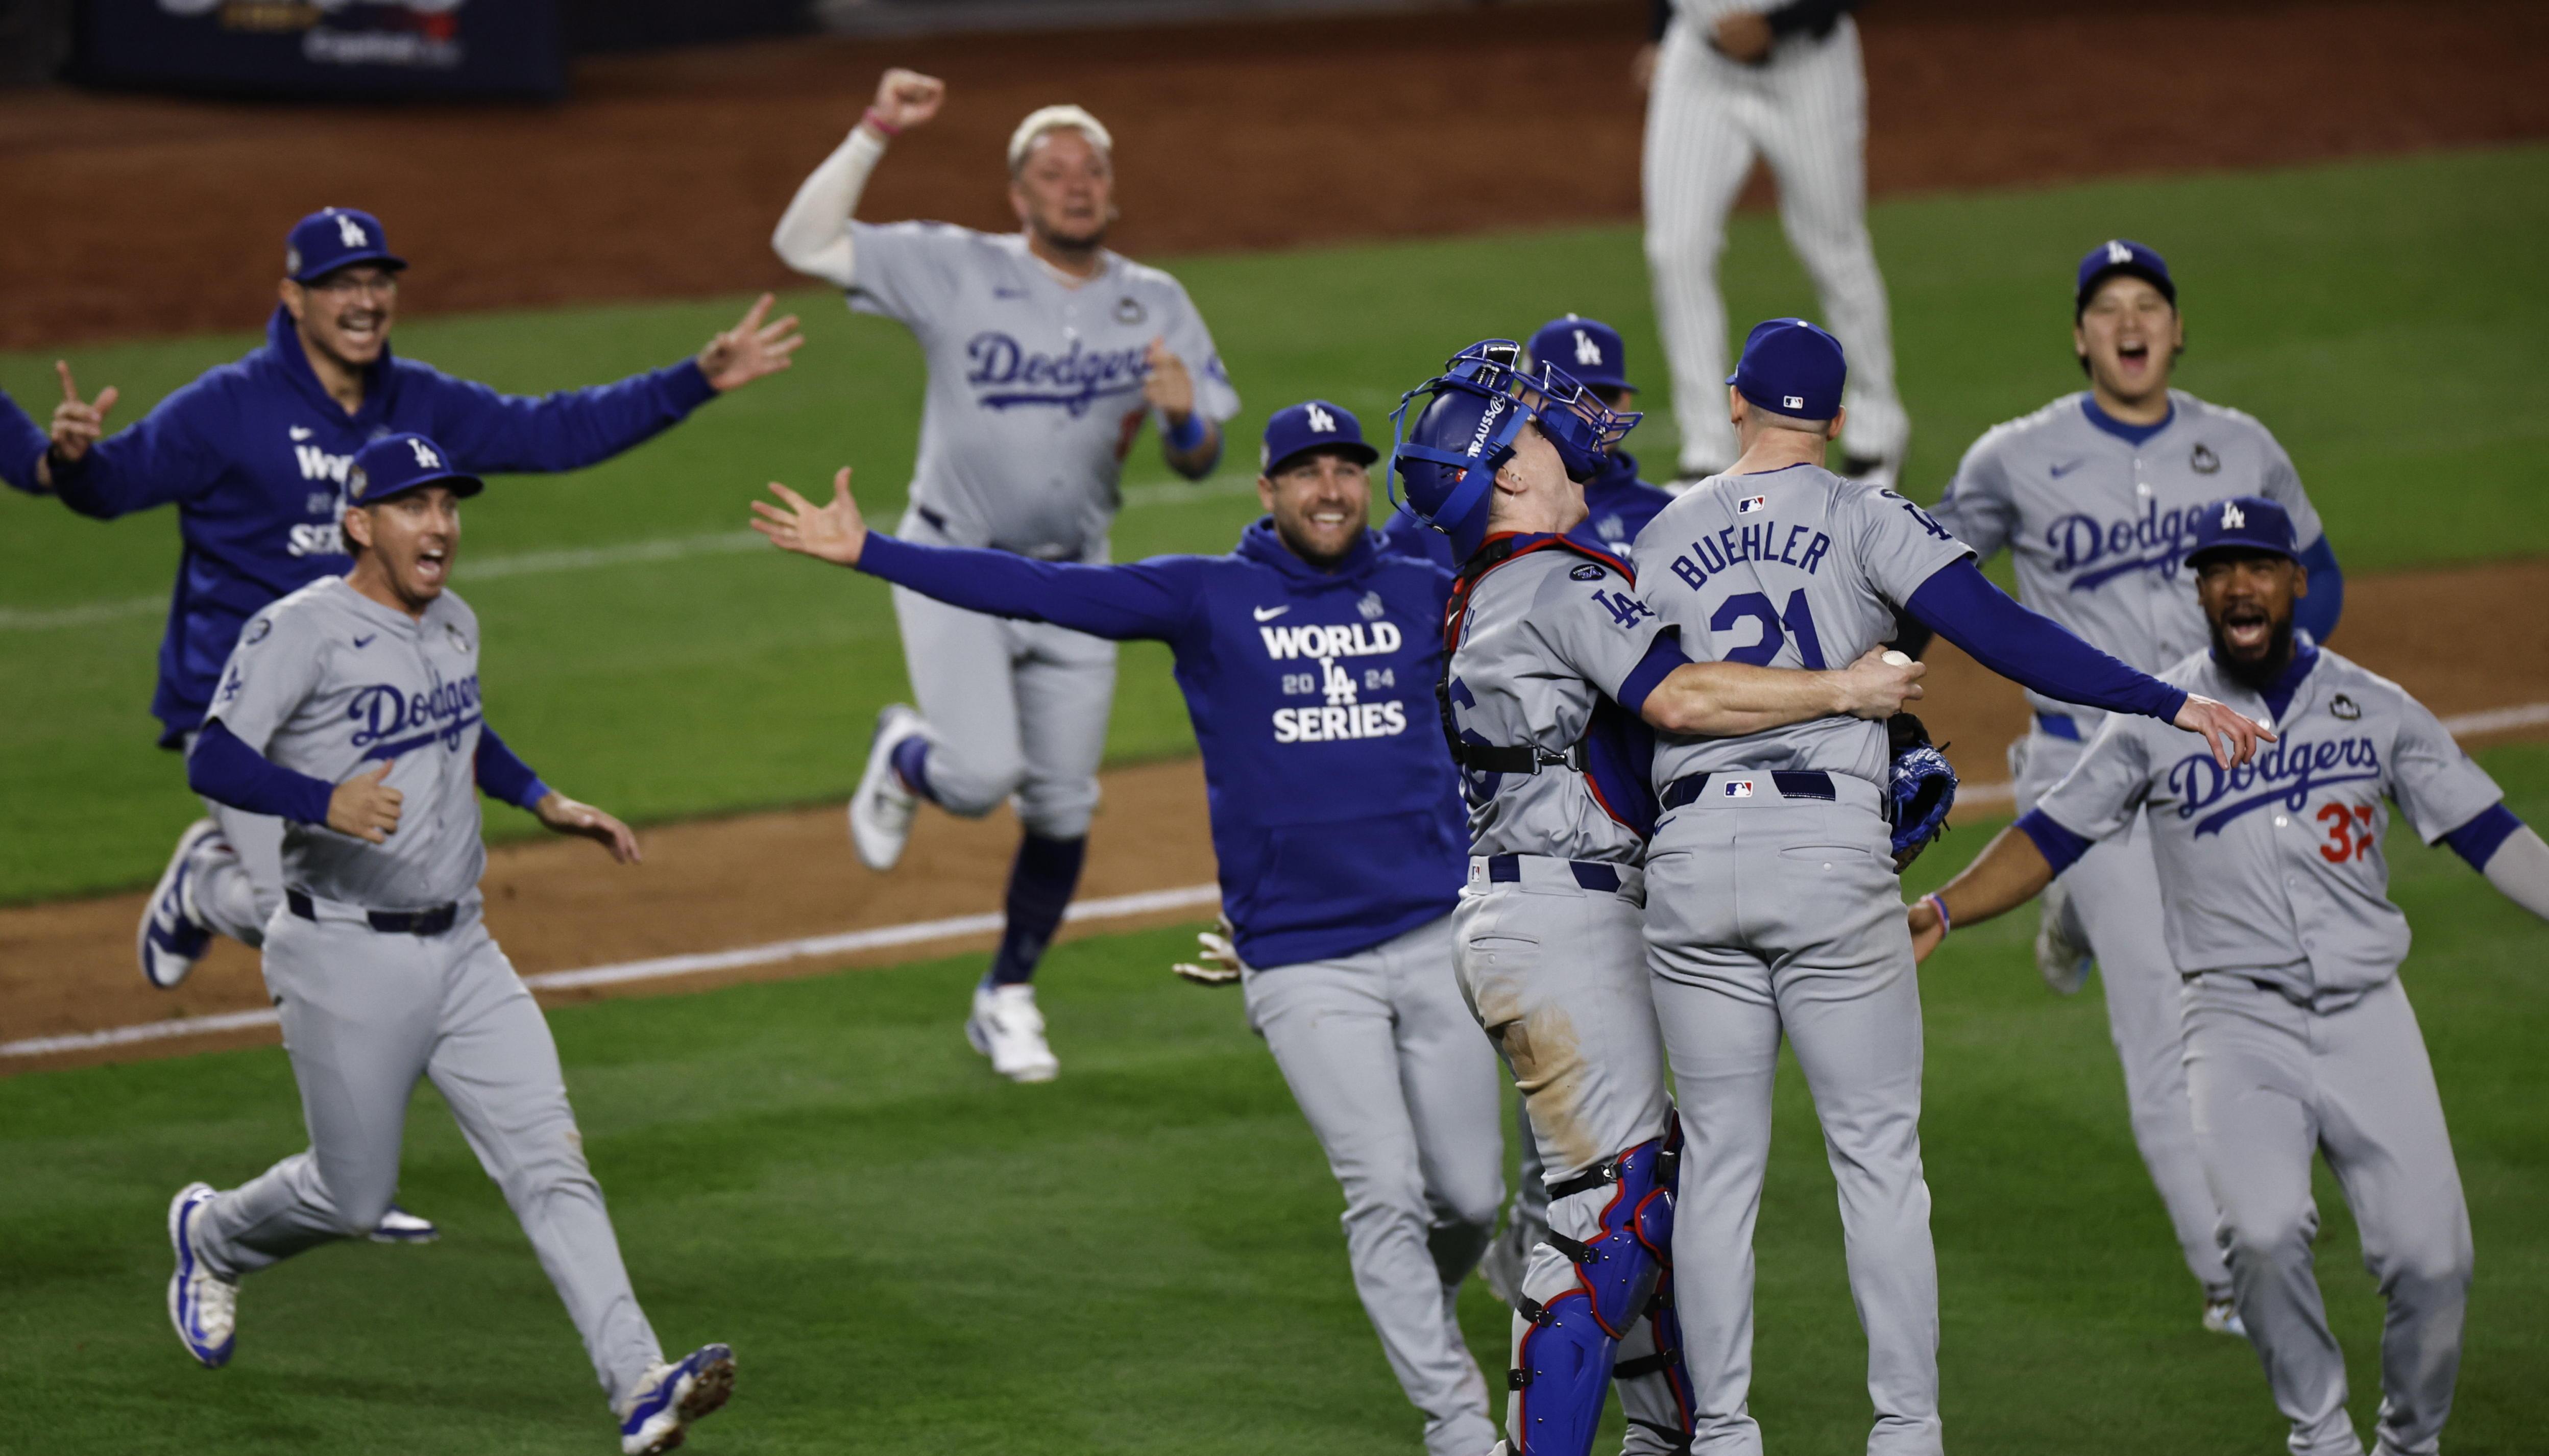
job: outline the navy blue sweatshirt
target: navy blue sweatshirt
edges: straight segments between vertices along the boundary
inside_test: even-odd
[[[0,481],[23,492],[43,494],[36,477],[36,465],[50,446],[47,431],[36,421],[4,391],[0,391]]]
[[[103,520],[169,502],[179,506],[182,549],[151,710],[162,722],[161,746],[172,746],[198,723],[246,618],[304,584],[351,569],[339,532],[345,469],[356,450],[378,435],[412,430],[440,442],[460,468],[474,473],[565,471],[607,460],[683,419],[715,393],[692,359],[612,384],[536,398],[509,396],[387,352],[371,371],[362,408],[350,415],[328,395],[311,368],[290,316],[278,306],[265,344],[178,389],[139,421],[98,443],[76,467],[56,472],[55,491],[71,509]],[[0,420],[0,446],[11,428]]]
[[[1433,690],[1443,662],[1440,625],[1452,578],[1431,564],[1384,551],[1371,531],[1332,573],[1297,558],[1262,517],[1228,556],[1166,556],[1126,565],[1054,564],[992,551],[918,545],[872,532],[858,569],[955,605],[997,615],[1049,622],[1110,639],[1161,639],[1170,645],[1203,759],[1223,901],[1245,962],[1267,968],[1353,954],[1451,913],[1466,872],[1467,831]]]

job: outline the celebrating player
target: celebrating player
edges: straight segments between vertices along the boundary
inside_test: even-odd
[[[391,251],[379,221],[363,211],[330,208],[299,221],[288,235],[279,300],[262,346],[177,390],[132,427],[104,436],[115,388],[82,401],[68,364],[56,364],[63,393],[32,485],[82,514],[104,519],[174,502],[183,546],[152,704],[165,748],[183,748],[200,727],[216,681],[245,621],[277,598],[311,582],[343,574],[351,564],[339,528],[347,464],[364,443],[387,432],[420,431],[448,444],[459,467],[478,472],[567,471],[606,460],[667,429],[715,395],[786,367],[800,342],[793,318],[765,323],[768,296],[693,358],[614,384],[532,399],[507,396],[390,352],[405,260]],[[138,931],[142,971],[161,988],[184,980],[217,931],[254,947],[282,900],[280,823],[218,803],[181,837]]]
[[[1747,1410],[1751,1339],[1751,1238],[1768,1149],[1773,1075],[1782,1039],[1793,1045],[1815,1102],[1840,1193],[1851,1289],[1868,1341],[1875,1456],[1933,1456],[1941,1449],[1936,1371],[1937,1294],[1920,1150],[1921,1005],[1883,803],[1890,752],[1883,724],[1832,717],[1734,739],[1660,737],[1652,770],[1662,812],[1648,854],[1646,935],[1656,1002],[1685,1138],[1672,1250],[1700,1449],[1759,1450],[1759,1430]],[[2007,597],[1974,568],[1970,549],[1901,495],[1839,477],[1823,466],[1829,442],[1842,432],[1846,369],[1841,344],[1804,320],[1774,319],[1752,329],[1727,397],[1743,454],[1733,471],[1688,491],[1653,519],[1636,545],[1642,598],[1694,659],[1813,668],[1859,654],[1892,634],[1900,610],[1953,641],[1985,666],[2051,697],[2153,718],[2201,734],[2224,770],[2247,763],[2264,731],[2240,713],[2130,669]]]
[[[235,1190],[190,1183],[171,1203],[169,1314],[190,1355],[209,1368],[227,1365],[235,1350],[237,1280],[309,1248],[374,1228],[396,1190],[405,1113],[418,1078],[429,1077],[518,1217],[578,1327],[632,1456],[679,1446],[685,1425],[724,1404],[734,1376],[732,1351],[714,1343],[668,1364],[634,1296],[570,1108],[544,1017],[482,922],[480,791],[529,810],[551,829],[598,840],[623,864],[639,858],[635,837],[614,816],[554,792],[506,747],[484,720],[478,674],[480,634],[474,611],[446,589],[461,538],[458,502],[483,489],[426,436],[399,432],[362,447],[345,470],[343,531],[355,554],[350,572],[313,582],[250,617],[188,755],[190,784],[211,800],[281,821],[285,903],[264,943],[264,969],[302,1095],[311,1145]]]
[[[1986,432],[1968,452],[1933,516],[1985,560],[2005,547],[2015,555],[2022,600],[2133,667],[2156,673],[2202,647],[2206,630],[2191,575],[2180,568],[2186,538],[2214,504],[2231,495],[2274,499],[2295,522],[2310,592],[2296,602],[2298,626],[2322,641],[2338,621],[2343,579],[2289,456],[2254,418],[2168,388],[2184,331],[2167,263],[2146,245],[2120,239],[2099,244],[2080,261],[2075,292],[2074,345],[2091,387]],[[2077,992],[2094,958],[2102,968],[2112,1039],[2122,1063],[2133,1136],[2172,1222],[2186,1263],[2206,1292],[2205,1327],[2236,1332],[2228,1276],[2216,1235],[2219,1218],[2193,1141],[2177,973],[2162,934],[2162,899],[2149,837],[2129,826],[2090,848],[2045,893],[2036,945],[2039,969],[2058,992]],[[2034,730],[2011,750],[2018,809],[2024,814],[2078,762],[2102,715],[2033,694]]]
[[[1509,343],[1471,346],[1407,399],[1426,403],[1396,451],[1413,517],[1440,530],[1463,561],[1444,635],[1451,652],[1445,697],[1469,807],[1470,872],[1455,915],[1456,962],[1464,995],[1522,1090],[1548,1216],[1517,1288],[1506,1449],[1514,1456],[1585,1456],[1594,1437],[1610,1380],[1621,1381],[1630,1452],[1688,1451],[1693,1408],[1673,1322],[1669,1266],[1676,1147],[1642,939],[1645,838],[1653,825],[1647,724],[1683,733],[1740,733],[1839,713],[1884,718],[1917,692],[1918,665],[1887,666],[1873,650],[1840,675],[1719,664],[1693,668],[1636,595],[1634,571],[1610,552],[1567,534],[1585,522],[1587,485],[1605,466],[1604,446],[1632,425],[1553,363],[1518,370]],[[1705,682],[1723,694],[1701,711],[1679,690]]]
[[[1728,216],[1758,155],[1775,175],[1783,228],[1852,362],[1843,475],[1894,486],[1909,439],[1910,423],[1895,391],[1888,302],[1865,225],[1866,87],[1851,0],[1652,0],[1653,40],[1637,63],[1650,91],[1642,164],[1647,257],[1681,438],[1678,486],[1725,469],[1739,445],[1716,402],[1723,385],[1727,322],[1717,275]]]
[[[2549,845],[2502,806],[2500,789],[2403,688],[2301,637],[2295,623],[2313,584],[2287,508],[2259,496],[2204,505],[2187,531],[2186,553],[2212,643],[2163,675],[2278,725],[2284,741],[2234,774],[2148,722],[2111,717],[2067,774],[1946,888],[1910,908],[1909,927],[1924,956],[1950,931],[2010,911],[2138,819],[2156,864],[2168,951],[2183,979],[2184,1037],[2195,1139],[2217,1203],[2236,1306],[2299,1456],[2359,1456],[2364,1448],[2346,1414],[2346,1372],[2313,1274],[2313,1149],[2322,1152],[2360,1226],[2364,1258],[2387,1301],[2376,1446],[2381,1456],[2434,1451],[2452,1400],[2474,1250],[2467,1211],[2426,1047],[2397,974],[2410,940],[2405,917],[2389,900],[2383,849],[2392,801],[2425,842],[2448,844],[2511,900],[2549,919]]]
[[[851,308],[902,321],[922,344],[930,379],[909,507],[897,531],[910,541],[995,549],[1049,562],[1103,562],[1122,465],[1146,415],[1158,414],[1168,465],[1189,480],[1208,475],[1222,450],[1221,423],[1239,410],[1207,330],[1179,282],[1103,247],[1113,214],[1110,135],[1078,106],[1044,107],[1020,123],[1008,143],[1009,195],[1022,230],[1002,237],[938,223],[867,224],[852,217],[868,177],[894,136],[936,115],[944,83],[903,69],[887,71],[861,124],[801,187],[774,233],[774,248],[794,268],[847,289]],[[1023,1082],[1051,1079],[1058,1069],[1029,979],[1080,879],[1114,681],[1114,645],[1057,624],[994,619],[898,589],[894,599],[918,711],[896,703],[882,711],[848,819],[858,856],[875,870],[890,869],[901,856],[918,799],[975,818],[1013,798],[1024,832],[1006,890],[1004,937],[973,1000],[966,1035],[1001,1074]]]

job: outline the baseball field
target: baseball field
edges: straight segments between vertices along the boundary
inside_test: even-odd
[[[655,996],[562,988],[547,996],[584,1135],[648,1310],[669,1346],[732,1340],[744,1394],[697,1438],[701,1451],[1404,1452],[1416,1432],[1347,1280],[1335,1183],[1236,999],[1168,977],[1203,913],[1190,895],[1081,923],[1038,977],[1065,1074],[1041,1088],[997,1083],[956,1034],[983,928],[646,979]],[[331,1247],[255,1280],[243,1294],[238,1361],[209,1375],[173,1346],[162,1311],[165,1198],[184,1180],[238,1181],[304,1136],[252,956],[225,942],[178,993],[149,991],[131,968],[133,917],[194,804],[145,712],[176,534],[167,511],[103,525],[13,494],[0,506],[0,1369],[22,1411],[0,1450],[571,1451],[598,1447],[600,1407],[550,1287],[429,1088],[414,1105],[400,1198],[446,1228],[431,1248]],[[2070,176],[2005,136],[1984,176],[1936,165],[1872,208],[1915,437],[1905,490],[1930,500],[1980,430],[2077,385],[2063,305],[2083,241],[2125,232],[2164,249],[2180,277],[2191,341],[2179,382],[2259,415],[2291,449],[2350,578],[2338,647],[2473,726],[2468,740],[2530,823],[2549,818],[2549,510],[2538,491],[2549,442],[2549,284],[2536,264],[2549,202],[2549,122],[2507,107],[2407,152],[2319,119],[2327,144],[2178,153]],[[743,524],[765,480],[812,489],[847,462],[872,517],[899,512],[920,397],[919,353],[901,331],[802,289],[782,294],[809,336],[797,364],[610,465],[560,478],[506,478],[471,506],[456,582],[485,621],[488,717],[551,781],[642,825],[651,860],[629,871],[491,806],[490,921],[524,972],[558,972],[993,912],[1013,828],[928,817],[897,877],[860,870],[839,830],[875,708],[906,692],[883,587],[769,550]],[[2246,1346],[2206,1333],[2129,1136],[2096,992],[2057,1000],[2035,980],[2026,914],[1966,934],[1927,967],[1927,1154],[1940,1261],[1947,1431],[1960,1451],[2263,1452],[2282,1436]],[[1620,326],[1652,411],[1630,447],[1661,463],[1674,446],[1636,225],[1593,198],[1570,215],[1163,237],[1247,401],[1219,474],[1188,486],[1136,447],[1114,555],[1225,550],[1256,510],[1250,442],[1272,408],[1320,394],[1373,425],[1454,345],[1576,310]],[[2539,1117],[2549,934],[2452,858],[2396,833],[2387,849],[2417,942],[2406,974],[2441,1080],[2480,1250],[2452,1451],[2523,1452],[2549,1427],[2549,1135]],[[492,293],[463,237],[416,247],[416,297],[453,300],[399,323],[401,351],[514,392],[598,382],[682,357],[742,311],[758,278]],[[1761,1242],[1757,1413],[1783,1451],[1855,1451],[1864,1437],[1863,1356],[1810,1104],[1785,1067]],[[1085,898],[1110,902],[1210,880],[1191,736],[1162,648],[1127,648]],[[118,421],[256,341],[238,314],[114,305],[84,329],[52,300],[46,333],[11,323],[0,386],[41,413],[56,356],[123,393]],[[1939,883],[2005,821],[2000,749],[2024,719],[2016,691],[1942,648],[1926,710],[1976,795],[1907,887]],[[2342,1200],[2321,1173],[2319,1271],[2366,1409],[2382,1318]],[[1815,308],[1771,215],[1754,209],[1732,228],[1725,284],[1737,319]],[[1495,1367],[1507,1316],[1474,1284],[1462,1312],[1473,1346]],[[218,1031],[110,1044],[99,1032],[209,1018]],[[2331,85],[2371,59],[2333,44],[2313,54]],[[2391,14],[2334,5],[2293,12],[2302,27]],[[764,235],[762,210],[680,225]],[[1917,71],[1870,22],[1870,66]],[[254,302],[270,262],[213,283]]]

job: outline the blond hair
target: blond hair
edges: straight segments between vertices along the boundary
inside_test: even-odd
[[[1017,171],[1037,139],[1049,132],[1068,129],[1081,131],[1098,150],[1111,156],[1112,145],[1111,133],[1086,110],[1073,103],[1043,107],[1029,114],[1013,132],[1007,146],[1007,162],[1012,174]]]

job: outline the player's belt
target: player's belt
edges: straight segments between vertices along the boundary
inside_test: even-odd
[[[1564,861],[1577,886],[1588,890],[1617,893],[1622,885],[1620,866],[1608,863]],[[1524,879],[1523,856],[1506,854],[1484,857],[1490,882],[1519,883]]]
[[[378,933],[435,936],[445,933],[456,923],[459,906],[454,902],[418,911],[361,911],[370,929]],[[286,905],[295,916],[315,922],[320,919],[314,899],[300,889],[287,889]]]
[[[1532,746],[1495,746],[1457,741],[1452,746],[1455,759],[1461,768],[1477,773],[1537,774],[1543,767],[1565,767],[1579,773],[1587,772],[1587,750],[1582,742],[1562,753]]]
[[[1667,785],[1660,796],[1661,807],[1668,810],[1684,806],[1701,798],[1707,791],[1712,777],[1754,784],[1766,777],[1776,793],[1783,798],[1837,801],[1839,797],[1832,774],[1821,771],[1777,771],[1765,775],[1757,774],[1690,774],[1674,780]]]
[[[2076,742],[2084,738],[2076,719],[2067,714],[2037,710],[2034,715],[2038,729],[2050,736]]]

